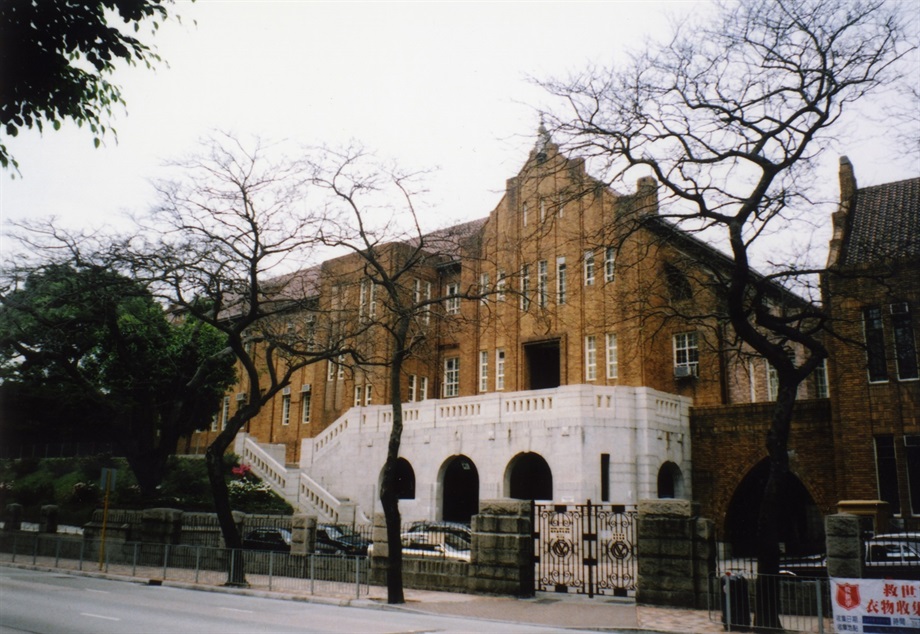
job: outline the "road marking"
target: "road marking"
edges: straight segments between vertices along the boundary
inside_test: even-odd
[[[245,613],[250,614],[254,612],[251,610],[225,607],[221,607],[220,610],[222,610],[240,613]]]
[[[106,620],[113,621],[120,621],[121,619],[119,618],[101,615],[90,613],[80,613],[81,616]]]

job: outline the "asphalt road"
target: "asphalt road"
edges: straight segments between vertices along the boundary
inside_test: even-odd
[[[37,634],[105,634],[206,633],[233,634],[337,632],[384,633],[430,632],[531,633],[552,631],[545,627],[367,608],[334,606],[226,593],[210,592],[70,575],[59,573],[0,567],[0,634],[27,632]]]

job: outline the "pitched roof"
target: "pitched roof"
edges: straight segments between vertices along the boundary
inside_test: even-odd
[[[849,225],[844,244],[840,263],[845,266],[853,266],[883,260],[895,260],[920,257],[920,177],[896,182],[858,189],[855,198],[855,205],[849,215]]]

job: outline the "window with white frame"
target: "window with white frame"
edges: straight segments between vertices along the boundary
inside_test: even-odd
[[[613,333],[606,333],[606,356],[607,378],[610,379],[614,379],[618,378],[618,348],[617,335]]]
[[[918,362],[910,305],[906,302],[900,302],[889,305],[892,323],[892,329],[894,337],[896,367],[899,380],[909,380],[918,378]]]
[[[542,260],[538,262],[538,306],[545,309],[548,299],[548,264],[546,260]]]
[[[488,351],[482,350],[479,354],[479,392],[488,392],[488,364],[489,356]]]
[[[432,295],[432,286],[431,282],[425,282],[425,301],[430,302]],[[423,322],[426,326],[430,324],[430,304],[426,304],[423,315]]]
[[[358,385],[354,386],[354,395],[353,406],[358,407],[362,405],[363,399],[363,387]]]
[[[367,315],[368,289],[367,290],[368,280],[361,280],[359,288],[359,319],[365,319]]]
[[[597,336],[591,335],[585,337],[585,380],[590,381],[596,380],[597,376],[597,360],[596,337]]]
[[[505,351],[501,348],[496,351],[496,391],[504,390],[505,384]]]
[[[369,407],[372,403],[373,385],[369,384],[365,386],[365,392],[364,405]]]
[[[451,357],[444,360],[444,371],[442,395],[446,398],[451,397],[455,397],[459,395],[459,369],[460,361],[459,357]]]
[[[674,356],[675,376],[698,376],[699,354],[697,333],[694,332],[674,334],[673,342]]]
[[[218,431],[219,421],[219,415],[216,411],[212,416],[210,427],[210,431]]]
[[[557,287],[557,303],[561,305],[566,303],[567,295],[567,277],[565,257],[557,257],[556,285]]]
[[[331,360],[327,360],[327,381],[334,381],[336,374],[336,364]]]
[[[541,222],[545,221],[546,217],[546,206],[545,199],[540,198],[540,220]]]
[[[528,207],[526,203],[525,202],[522,206],[522,225],[526,227],[528,223]]]
[[[604,268],[604,273],[605,283],[610,283],[614,281],[615,277],[615,267],[616,249],[611,246],[605,247]]]
[[[225,429],[229,419],[230,415],[230,397],[225,395],[223,401],[220,426],[221,430]]]
[[[499,270],[497,284],[496,288],[498,301],[505,301],[506,297],[506,287],[507,283],[506,274],[504,270]]]
[[[520,309],[523,311],[528,311],[530,304],[530,269],[528,264],[523,264],[521,272],[521,288]]]
[[[460,310],[459,284],[455,283],[447,284],[446,295],[447,297],[445,301],[445,310],[447,314],[452,315],[459,314]]]
[[[557,216],[561,218],[564,216],[565,208],[565,198],[561,193],[558,198]]]
[[[816,398],[827,398],[829,395],[827,367],[827,359],[824,359],[815,371],[815,394]]]
[[[416,278],[413,282],[413,292],[414,302],[416,306],[421,305],[422,296],[422,292],[421,290],[422,286],[422,281]]]
[[[417,395],[417,375],[411,374],[408,378],[408,396],[407,401],[412,402],[416,401]]]
[[[420,392],[419,400],[422,401],[426,400],[428,397],[428,388],[429,380],[427,376],[421,376],[420,379],[420,387],[419,394]]]
[[[310,422],[311,414],[310,416],[311,402],[311,392],[307,391],[301,393],[301,420],[302,424],[306,424]]]
[[[595,258],[593,250],[588,250],[584,252],[583,264],[584,268],[584,282],[585,286],[592,286],[595,282]]]
[[[338,360],[336,378],[340,380],[344,379],[344,374],[345,370],[344,359],[345,361],[344,355],[339,355]]]
[[[488,273],[481,273],[480,278],[480,291],[481,298],[480,300],[482,304],[486,304],[488,301],[488,293],[490,289],[490,277]]]
[[[282,405],[281,422],[283,426],[287,426],[290,424],[290,420],[291,398],[290,394],[286,394],[282,396]]]

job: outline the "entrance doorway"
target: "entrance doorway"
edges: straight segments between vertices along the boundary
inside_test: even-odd
[[[526,374],[525,381],[526,389],[534,390],[555,388],[561,384],[560,361],[560,339],[533,343],[524,345],[524,352],[526,363]]]
[[[469,523],[473,515],[479,513],[479,483],[478,472],[474,463],[467,456],[459,455],[448,459],[443,468],[442,520],[447,521]]]
[[[506,480],[506,490],[510,498],[526,500],[538,500],[549,501],[553,500],[553,481],[551,469],[545,459],[537,453],[528,452],[519,454],[513,458],[509,465]]]

